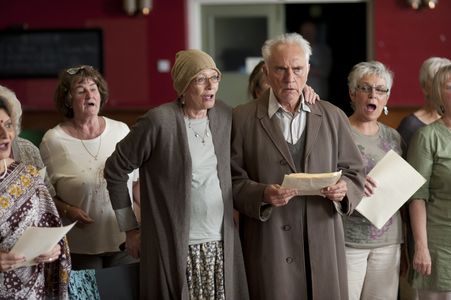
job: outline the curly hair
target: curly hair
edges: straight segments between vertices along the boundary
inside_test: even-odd
[[[90,79],[94,81],[98,87],[101,98],[100,109],[103,108],[108,99],[108,87],[106,81],[98,71],[94,67],[85,65],[77,66],[65,69],[60,73],[57,87],[54,95],[54,99],[57,110],[63,114],[66,118],[71,119],[74,117],[74,113],[71,100],[71,91],[74,85],[82,80]]]

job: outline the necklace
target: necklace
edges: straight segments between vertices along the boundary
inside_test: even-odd
[[[80,139],[81,142],[84,148],[88,154],[96,160],[98,160],[98,156],[101,148],[102,141],[102,137],[100,134],[100,140],[98,148],[96,154],[94,155],[89,151],[87,147],[84,143],[82,139]]]
[[[7,171],[7,164],[5,159],[3,159],[4,167],[4,172],[0,177],[0,179],[4,179],[6,177],[8,169]]]
[[[191,123],[191,119],[189,117],[188,119],[188,127],[193,131],[195,138],[200,138],[201,141],[203,145],[205,145],[205,141],[208,136],[209,138],[208,125],[209,127],[209,122],[208,117],[206,121],[205,129],[202,135],[193,128]]]

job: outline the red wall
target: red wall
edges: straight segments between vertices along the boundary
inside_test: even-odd
[[[99,27],[103,29],[104,37],[104,75],[109,85],[110,93],[109,107],[120,108],[146,108],[170,101],[175,98],[169,73],[158,73],[156,66],[157,59],[169,59],[172,65],[176,51],[186,47],[186,35],[185,0],[153,0],[153,8],[148,16],[127,16],[122,8],[122,0],[80,0],[76,1],[46,0],[22,0],[18,1],[0,0],[0,29],[25,24],[31,29],[54,29]],[[0,79],[0,83],[14,90],[25,108],[34,109],[53,108],[53,92],[57,83],[57,79],[20,79],[10,80]]]
[[[149,16],[127,17],[122,8],[122,0],[83,0],[73,1],[51,0],[22,0],[18,1],[0,0],[0,30],[15,25],[25,24],[34,29],[53,28],[80,28],[101,27],[104,32],[104,61],[105,77],[109,84],[111,93],[109,106],[113,108],[148,108],[172,100],[175,95],[171,84],[170,73],[157,73],[156,64],[158,59],[168,59],[173,63],[175,53],[187,45],[185,9],[185,0],[153,0],[153,8]],[[424,9],[419,11],[414,11],[407,7],[404,0],[374,0],[375,46],[376,59],[385,63],[395,72],[395,80],[390,102],[391,106],[417,106],[422,104],[422,96],[418,82],[418,71],[423,60],[431,56],[451,56],[451,0],[441,0],[435,10]],[[0,79],[0,84],[10,87],[17,93],[25,108],[53,108],[52,97],[56,83],[56,79],[24,79],[8,80]]]
[[[375,51],[376,59],[386,64],[394,71],[395,77],[389,105],[396,106],[419,106],[423,104],[423,99],[418,79],[420,67],[424,60],[432,56],[439,56],[451,58],[451,0],[442,0],[438,2],[438,6],[433,10],[426,8],[416,11],[409,8],[404,0],[374,0],[375,16]]]

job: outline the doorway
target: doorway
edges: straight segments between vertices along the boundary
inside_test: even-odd
[[[238,29],[234,26],[224,25],[220,35],[215,24],[227,24],[223,21],[225,16],[235,24],[241,24],[233,17],[263,17],[268,18],[266,22],[260,19],[256,22],[264,22],[268,26],[256,26],[254,30],[263,30],[256,33],[254,39],[264,37],[268,38],[283,32],[299,32],[300,24],[308,20],[315,22],[319,28],[319,38],[331,48],[331,64],[329,76],[327,80],[328,90],[328,96],[323,98],[333,103],[342,109],[348,116],[352,113],[347,85],[347,76],[353,65],[359,62],[367,60],[372,56],[370,19],[371,15],[370,0],[354,1],[333,1],[317,3],[299,3],[281,4],[278,0],[272,3],[256,3],[256,1],[242,1],[248,6],[235,3],[229,4],[225,1],[189,0],[189,19],[190,26],[189,35],[190,47],[202,49],[210,53],[218,64],[223,64],[224,57],[220,57],[217,51],[219,45],[224,48],[233,48],[235,53],[232,57],[242,56],[248,52],[237,49],[237,45],[246,44],[235,42],[239,35],[248,31]],[[237,70],[225,70],[218,97],[233,106],[249,101],[245,89],[249,73],[241,68]],[[227,44],[225,37],[230,37],[230,45]],[[224,32],[227,28],[231,29],[229,33]],[[256,56],[252,51],[251,56]]]
[[[320,89],[318,91],[321,97],[331,102],[341,108],[349,116],[352,112],[347,85],[347,77],[352,67],[358,63],[367,60],[367,34],[368,30],[366,17],[368,4],[365,2],[359,2],[355,3],[338,3],[316,4],[289,4],[285,5],[286,32],[300,32],[300,26],[308,22],[316,24],[316,33],[317,43],[323,45],[327,45],[330,50],[331,56],[330,69],[327,78],[327,92],[322,95]],[[311,58],[311,66],[310,77],[314,75],[312,70],[314,62]],[[313,59],[315,55],[315,47],[312,56]],[[328,59],[326,56],[322,59]]]

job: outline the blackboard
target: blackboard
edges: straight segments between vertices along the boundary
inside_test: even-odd
[[[68,67],[76,65],[91,65],[103,73],[103,46],[102,31],[99,29],[71,29],[67,30],[14,30],[0,31],[0,78],[12,78],[57,77],[61,70]]]

